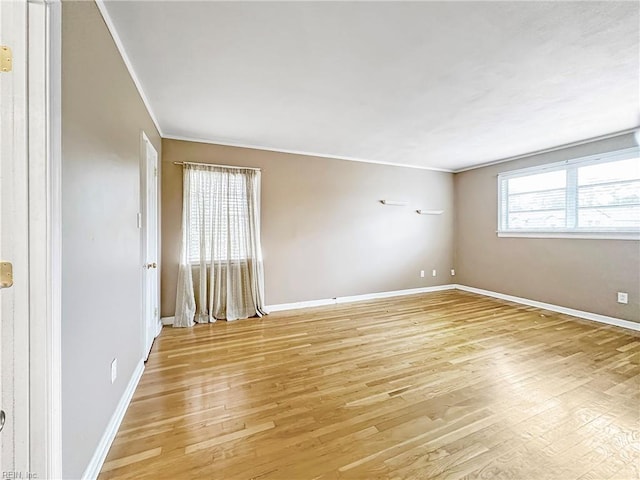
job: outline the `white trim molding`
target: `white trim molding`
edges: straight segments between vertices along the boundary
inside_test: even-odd
[[[155,337],[153,338],[157,338],[160,334],[162,330],[164,323],[163,325],[162,319],[158,319],[157,323]]]
[[[383,298],[418,294],[446,290],[450,290],[457,287],[451,284],[437,286],[381,292],[340,297],[279,304],[265,306],[265,310],[269,313],[282,311],[308,308],[340,304]],[[174,315],[169,317],[162,317],[162,325],[173,325],[175,319]]]
[[[49,353],[49,382],[48,387],[49,417],[49,444],[47,466],[50,478],[62,478],[62,361],[61,357],[62,345],[61,333],[62,323],[62,102],[61,97],[62,81],[62,5],[60,0],[47,1],[48,53],[48,111],[49,197],[49,252],[48,265],[50,272],[48,291],[48,306],[50,314],[47,334]]]
[[[306,301],[287,303],[281,304],[269,305],[265,306],[265,310],[269,313],[291,310],[309,308],[322,306],[333,305],[337,304],[336,298],[332,298],[330,299],[323,299]]]
[[[629,329],[636,331],[640,331],[640,323],[594,313],[579,310],[515,296],[500,293],[463,285],[457,285],[454,287],[460,290],[491,297],[525,305],[565,314],[584,319],[597,322]]]
[[[8,322],[15,318],[14,333],[5,339],[7,346],[3,353],[9,361],[2,364],[14,377],[14,385],[3,398],[9,418],[2,435],[14,439],[3,446],[3,470],[16,474],[29,472],[32,477],[57,479],[62,477],[61,371],[60,251],[60,81],[61,31],[60,2],[56,0],[30,0],[26,2],[0,2],[0,29],[3,33],[3,40],[14,49],[13,73],[2,84],[2,101],[8,100],[9,108],[3,112],[13,114],[8,123],[3,123],[3,140],[12,140],[0,144],[0,156],[13,159],[2,164],[1,185],[4,206],[3,225],[11,224],[11,234],[3,233],[3,254],[14,263],[15,285],[3,307],[9,315],[2,319]]]
[[[161,136],[166,139],[181,141],[210,144],[229,147],[244,148],[263,151],[317,157],[338,160],[349,161],[390,166],[442,172],[449,173],[454,173],[454,170],[448,169],[408,164],[404,164],[382,161],[352,157],[313,152],[284,149],[244,143],[199,138],[180,135],[166,134]]]
[[[350,296],[272,305],[266,307],[267,312],[274,312],[347,303],[375,299],[417,294],[456,289],[526,305],[569,315],[579,318],[638,331],[640,331],[640,323],[631,321],[556,305],[472,287],[458,284],[448,284],[431,287],[427,287]]]
[[[496,160],[457,169],[452,173],[461,173],[466,171],[473,170],[522,159],[566,149],[582,145],[630,134],[634,134],[640,131],[640,126],[635,126],[635,127],[590,138],[559,145],[552,147]]]
[[[30,404],[31,471],[44,478],[60,478],[62,474],[61,357],[61,120],[60,88],[61,90],[61,2],[51,1],[31,1],[27,2],[28,16],[28,138],[29,192],[28,203],[29,215],[30,315],[30,375],[31,379]]]
[[[97,6],[101,14],[119,52],[132,79],[145,106],[160,136],[163,137],[163,133],[160,127],[160,125],[154,113],[149,100],[144,90],[142,83],[136,73],[132,63],[127,55],[126,50],[113,21],[110,16],[104,0],[95,0]]]
[[[269,305],[264,308],[269,313],[348,303],[385,298],[419,294],[456,289],[495,298],[565,314],[588,320],[638,331],[640,331],[640,323],[631,321],[556,305],[514,296],[468,286],[457,284],[446,284],[444,285],[374,293],[297,302]],[[161,318],[163,325],[173,325],[175,316]]]
[[[140,360],[107,426],[90,462],[82,476],[82,480],[95,480],[98,476],[111,446],[142,375],[144,371],[144,361]]]
[[[582,169],[596,166],[600,167],[625,161],[635,162],[640,154],[640,147],[636,146],[591,155],[574,157],[556,162],[499,172],[497,176],[497,191],[498,195],[497,210],[497,237],[571,238],[582,239],[591,239],[595,238],[633,240],[640,239],[640,228],[632,226],[616,226],[615,218],[611,220],[611,224],[603,226],[581,225],[579,221],[581,209],[579,198],[580,188],[578,178]],[[539,200],[548,199],[560,191],[564,197],[562,210],[566,212],[565,225],[559,226],[543,221],[541,227],[525,229],[511,224],[511,197],[519,195],[518,191],[511,192],[510,182],[550,173],[563,173],[562,184],[546,186],[546,190],[538,192],[542,195]],[[595,179],[590,185],[595,187],[603,185],[614,189],[631,181],[635,178],[631,171],[626,171],[616,178]],[[633,204],[628,205],[604,202],[603,207],[627,207],[632,208]],[[543,208],[538,206],[533,205],[534,208]]]
[[[496,232],[498,237],[503,238],[560,238],[598,240],[640,240],[640,233],[634,232],[587,232],[583,233],[575,232],[519,232],[511,231],[509,232]]]
[[[272,305],[265,307],[268,312],[274,312],[321,306],[331,305],[355,302],[377,299],[433,292],[437,291],[450,290],[457,287],[452,284],[445,285],[390,291],[332,298]]]

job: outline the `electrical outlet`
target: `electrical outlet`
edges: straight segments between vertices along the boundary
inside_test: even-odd
[[[422,270],[420,272],[420,277],[423,278],[425,277],[425,272],[426,271]]]
[[[117,358],[114,358],[111,363],[111,383],[113,384],[115,381],[117,377]]]
[[[623,304],[628,304],[628,293],[622,292],[617,292],[617,302]]]
[[[436,269],[433,269],[432,272],[432,276],[435,277],[436,277]]]
[[[455,276],[455,269],[451,269],[451,276]]]

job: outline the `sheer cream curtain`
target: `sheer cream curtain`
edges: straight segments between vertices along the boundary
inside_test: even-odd
[[[264,302],[263,269],[260,238],[260,171],[252,169],[231,168],[185,163],[183,167],[183,193],[182,242],[174,327],[188,327],[198,323],[214,322],[218,319],[235,320],[264,314]]]

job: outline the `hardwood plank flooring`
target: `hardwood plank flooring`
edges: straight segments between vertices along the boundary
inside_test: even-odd
[[[458,291],[442,292],[270,314],[263,318],[196,326],[191,329],[165,328],[156,342],[139,385],[102,470],[99,479],[281,479],[487,479],[628,480],[640,478],[640,337],[636,332],[585,321],[565,315]]]

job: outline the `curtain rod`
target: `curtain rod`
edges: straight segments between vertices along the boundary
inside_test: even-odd
[[[219,167],[237,169],[247,169],[252,170],[261,171],[261,168],[251,167],[233,166],[229,165],[213,164],[206,163],[186,162],[173,162],[175,166],[176,165],[183,165],[186,163],[196,165],[210,166],[215,167]]]

